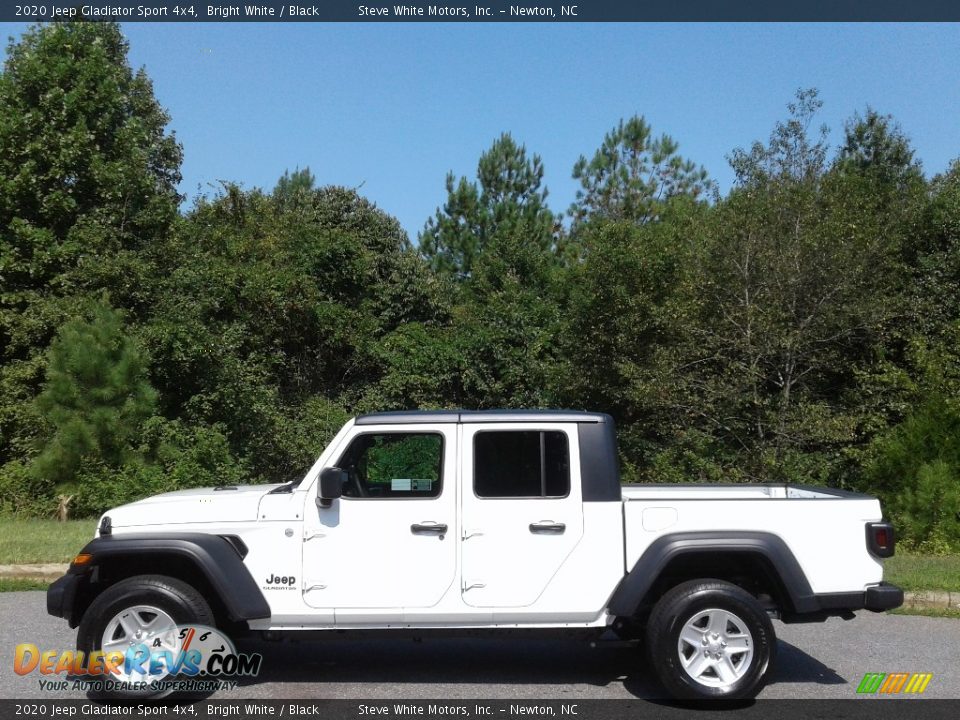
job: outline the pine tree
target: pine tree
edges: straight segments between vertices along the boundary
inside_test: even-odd
[[[654,138],[652,129],[642,116],[633,116],[606,134],[602,144],[590,160],[582,155],[573,168],[573,177],[582,183],[576,200],[569,212],[574,222],[574,229],[589,217],[627,221],[643,224],[658,218],[668,198],[684,194],[697,198],[704,198],[713,188],[705,169],[680,156],[678,143],[666,134]]]
[[[117,469],[132,458],[142,423],[153,414],[157,395],[146,379],[146,363],[141,353],[125,331],[120,313],[104,304],[98,304],[93,309],[89,320],[76,320],[68,323],[60,330],[50,349],[46,383],[36,405],[53,432],[34,464],[34,471],[43,478],[62,483],[72,481],[85,464],[97,464]]]
[[[554,244],[555,218],[546,203],[547,191],[543,184],[543,166],[539,155],[528,156],[525,146],[517,144],[509,134],[502,134],[479,159],[476,183],[463,178],[457,181],[452,173],[446,177],[447,201],[428,222],[420,237],[420,251],[435,270],[463,279],[470,277],[477,259],[495,239],[509,236],[519,239],[541,252],[551,252]]]

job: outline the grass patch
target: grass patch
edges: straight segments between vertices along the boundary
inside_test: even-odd
[[[903,615],[917,615],[931,617],[943,617],[955,619],[960,619],[960,610],[949,608],[919,608],[901,607],[887,612],[892,614]]]
[[[61,522],[54,520],[22,519],[1,519],[0,524],[0,564],[55,563],[65,563],[70,561],[86,543],[93,539],[96,523],[96,519]]]
[[[41,579],[25,578],[12,578],[0,577],[0,592],[26,591],[29,590],[47,590],[49,582]]]
[[[893,557],[886,560],[884,564],[884,579],[906,590],[935,590],[960,591],[960,555],[934,556],[898,553]]]

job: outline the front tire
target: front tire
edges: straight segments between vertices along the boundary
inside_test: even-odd
[[[126,646],[157,639],[166,643],[165,634],[171,632],[178,625],[197,625],[214,626],[214,615],[206,601],[195,588],[176,578],[158,575],[142,575],[128,578],[108,587],[90,605],[83,617],[78,630],[77,647],[87,655],[94,651],[124,651]],[[98,699],[137,699],[156,698],[165,695],[147,687],[141,690],[91,689],[87,694]]]
[[[652,666],[666,690],[675,698],[691,700],[752,698],[763,687],[772,668],[776,652],[776,637],[769,617],[754,597],[738,586],[719,580],[702,579],[685,582],[671,589],[655,605],[647,623],[647,647]]]

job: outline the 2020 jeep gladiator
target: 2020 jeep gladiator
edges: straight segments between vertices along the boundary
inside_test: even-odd
[[[770,673],[777,646],[771,617],[788,622],[818,621],[862,609],[881,611],[901,605],[903,591],[883,582],[882,559],[894,553],[894,535],[875,498],[838,490],[778,484],[729,485],[620,486],[613,421],[605,414],[553,411],[419,411],[369,414],[348,422],[302,479],[284,484],[174,491],[110,510],[66,574],[47,591],[48,612],[78,627],[78,648],[87,653],[149,637],[172,624],[202,623],[235,630],[281,632],[364,630],[476,632],[527,629],[644,639],[655,671],[668,693],[679,698],[740,698],[755,695]]]

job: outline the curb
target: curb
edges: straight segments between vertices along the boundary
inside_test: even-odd
[[[960,610],[960,590],[954,591],[922,590],[918,591],[905,591],[903,608],[930,609],[945,609]],[[67,572],[68,564],[43,563],[39,564],[0,565],[0,578],[12,578],[54,580]]]
[[[0,577],[5,578],[32,579],[46,579],[53,580],[61,576],[67,572],[68,564],[42,563],[38,564],[0,565]]]
[[[960,610],[960,591],[944,591],[923,590],[919,591],[904,592],[904,602],[903,607],[907,608],[928,609],[945,609]]]

